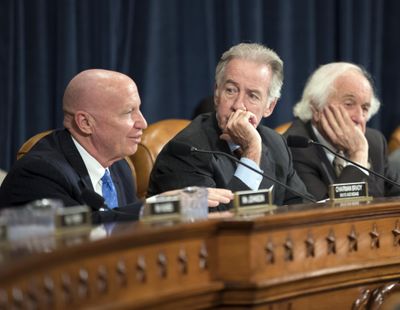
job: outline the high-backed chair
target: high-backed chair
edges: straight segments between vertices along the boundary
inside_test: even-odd
[[[284,123],[276,127],[275,130],[277,132],[280,134],[284,134],[289,127],[291,126],[292,122],[286,122],[288,123]]]
[[[184,119],[168,119],[156,122],[148,126],[143,132],[141,141],[135,154],[131,155],[131,160],[136,168],[137,180],[137,194],[140,199],[146,197],[150,174],[156,159],[161,150],[167,142],[173,138],[176,134],[187,126],[191,121]]]
[[[391,135],[388,142],[388,153],[391,153],[397,149],[400,148],[400,127],[397,127]]]
[[[36,143],[44,137],[51,133],[54,130],[46,130],[48,131],[41,132],[33,136],[26,141],[20,148],[17,153],[17,160],[24,156]]]
[[[21,158],[27,153],[28,153],[35,144],[44,137],[51,133],[54,130],[46,130],[48,131],[41,132],[33,136],[26,141],[20,148],[17,153],[17,160]],[[133,177],[135,181],[136,189],[137,189],[136,173],[135,168],[131,161],[131,160],[128,156],[124,158],[127,162],[131,170]]]

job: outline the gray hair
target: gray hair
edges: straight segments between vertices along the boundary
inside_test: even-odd
[[[359,66],[351,63],[343,62],[334,62],[319,67],[309,78],[303,91],[302,98],[294,107],[293,112],[295,116],[306,122],[312,119],[312,106],[321,111],[327,103],[328,98],[335,90],[334,83],[338,77],[351,70],[361,73],[370,83],[372,91],[371,107],[368,113],[368,120],[379,111],[380,102],[375,94],[373,81],[370,75],[366,70]]]
[[[215,77],[215,81],[218,86],[221,83],[225,73],[226,65],[233,59],[237,58],[254,61],[258,63],[264,64],[270,67],[272,72],[272,77],[270,87],[268,91],[268,96],[272,99],[279,99],[281,95],[281,90],[283,83],[283,62],[277,54],[272,50],[260,44],[254,43],[241,43],[232,47],[223,54],[216,68]]]

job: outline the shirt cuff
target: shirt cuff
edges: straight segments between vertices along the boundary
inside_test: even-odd
[[[248,168],[243,165],[238,164],[238,166],[235,172],[234,176],[238,178],[244,183],[252,190],[258,190],[260,185],[263,178],[263,176]],[[263,173],[263,172],[254,161],[244,157],[242,157],[239,161],[253,168],[261,173]]]

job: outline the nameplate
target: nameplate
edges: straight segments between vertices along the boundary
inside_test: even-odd
[[[243,191],[235,192],[234,197],[234,209],[235,213],[240,215],[242,214],[261,213],[268,212],[272,210],[276,209],[276,206],[272,204],[272,188],[270,189],[265,189],[254,191],[248,190],[250,191]]]
[[[83,205],[81,206],[77,206],[58,208],[56,210],[56,218],[55,222],[57,228],[69,228],[76,227],[87,226],[91,225],[91,216],[89,207]]]
[[[352,183],[343,183],[333,184],[329,185],[329,197],[332,202],[338,202],[346,200],[359,201],[364,201],[373,199],[368,194],[368,183],[364,182],[356,182]]]
[[[176,195],[172,196],[160,196],[155,199],[156,200],[146,204],[143,211],[143,216],[142,220],[146,222],[160,221],[169,220],[179,220],[181,216],[181,210],[180,197]]]

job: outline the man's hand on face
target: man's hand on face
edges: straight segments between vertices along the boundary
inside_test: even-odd
[[[225,128],[220,138],[224,140],[232,142],[236,144],[240,145],[241,149],[243,153],[242,156],[248,158],[252,160],[258,165],[260,164],[261,152],[261,137],[256,129],[259,122],[254,114],[248,111],[242,110],[237,110],[231,114],[229,118]]]
[[[366,167],[368,164],[368,143],[361,128],[354,123],[345,108],[341,105],[336,105],[332,104],[325,107],[322,111],[313,114],[319,113],[319,122],[314,116],[314,120],[318,123],[320,128],[325,135],[325,136],[338,150],[342,150],[350,160],[352,160]]]

